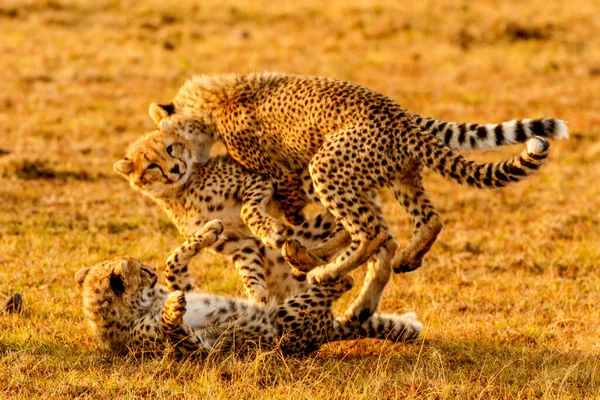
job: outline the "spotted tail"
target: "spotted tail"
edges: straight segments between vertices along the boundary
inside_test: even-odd
[[[334,320],[332,336],[330,338],[331,341],[342,340],[348,340],[364,338],[370,338],[397,341],[411,341],[418,338],[423,328],[422,323],[418,321],[415,313],[410,312],[402,315],[383,314],[379,313],[373,315],[365,321],[349,320],[339,318]]]
[[[564,121],[552,118],[514,120],[497,124],[483,124],[446,122],[414,114],[414,122],[420,127],[422,132],[426,132],[435,137],[451,149],[459,151],[474,150],[490,150],[500,146],[526,142],[529,138],[536,136],[557,139],[569,139],[568,129]]]
[[[503,187],[512,182],[518,182],[537,171],[546,161],[549,151],[550,143],[548,139],[535,136],[530,138],[527,142],[526,149],[519,155],[503,162],[491,163],[480,163],[468,160],[454,150],[440,142],[435,137],[417,130],[415,134],[418,138],[409,138],[408,145],[414,156],[420,160],[427,166],[437,171],[443,176],[459,183],[480,188],[494,188]]]

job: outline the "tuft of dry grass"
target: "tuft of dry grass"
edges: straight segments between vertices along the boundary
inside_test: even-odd
[[[143,1],[5,0],[0,5],[0,71],[0,125],[4,127],[0,147],[0,294],[22,293],[24,306],[22,313],[0,313],[0,397],[5,398],[340,398],[356,399],[389,398],[597,398],[600,391],[600,310],[600,111],[600,7],[595,1],[461,1],[388,2],[360,0],[319,2],[179,1],[176,5],[156,0]],[[77,269],[116,255],[130,254],[158,266],[182,239],[157,207],[131,190],[110,168],[130,142],[153,126],[146,112],[149,102],[169,100],[192,73],[244,72],[270,70],[331,76],[358,82],[388,95],[415,112],[447,120],[490,123],[522,117],[554,116],[568,120],[573,139],[552,144],[550,161],[534,178],[501,191],[480,191],[459,187],[432,173],[425,178],[428,190],[446,226],[420,271],[394,277],[385,294],[381,309],[387,312],[417,311],[427,328],[417,344],[404,345],[365,340],[331,344],[307,359],[281,358],[277,353],[260,352],[252,356],[200,360],[148,355],[120,356],[100,353],[86,329],[73,276]],[[242,295],[233,267],[218,258],[204,257],[193,269],[205,290]],[[384,192],[384,207],[396,237],[406,245],[412,229],[402,208]],[[501,160],[521,150],[508,147],[492,154],[466,154],[476,160]],[[344,297],[337,307],[341,312],[354,294]]]

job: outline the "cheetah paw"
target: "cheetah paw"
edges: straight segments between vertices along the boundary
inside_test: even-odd
[[[180,291],[174,291],[169,293],[165,304],[163,310],[163,318],[166,323],[173,326],[177,326],[183,323],[183,317],[186,311],[186,304],[187,304],[184,292]]]
[[[199,246],[197,250],[200,250],[200,248],[214,244],[219,238],[224,229],[222,222],[219,220],[212,220],[205,224],[194,236],[193,245]]]
[[[403,250],[399,255],[392,260],[393,272],[397,274],[401,273],[410,272],[420,268],[423,264],[423,257],[409,257]]]
[[[212,231],[216,232],[217,235],[220,235],[223,231],[224,227],[222,222],[219,220],[215,219],[208,222],[201,228],[201,231],[208,233],[208,232]]]
[[[205,235],[210,233],[213,234],[218,237],[222,232],[223,234],[223,224],[220,220],[216,219],[211,220],[213,221],[209,221],[201,228],[201,232],[204,232]]]
[[[369,307],[361,304],[359,305],[353,305],[344,313],[344,318],[349,321],[355,321],[364,322],[370,318],[374,314],[375,310],[374,307]]]
[[[299,271],[306,272],[313,270],[317,266],[325,264],[325,261],[311,254],[309,250],[301,244],[298,240],[292,239],[286,239],[282,247],[282,255],[288,263]]]
[[[335,280],[338,276],[333,276],[327,273],[323,268],[319,267],[314,269],[307,273],[307,279],[308,283],[313,284],[313,285],[326,283]]]
[[[256,303],[254,304],[259,304],[263,305],[267,304],[269,300],[269,296],[268,291],[265,287],[255,286],[246,291],[250,301]]]

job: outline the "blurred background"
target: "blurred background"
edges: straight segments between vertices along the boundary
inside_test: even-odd
[[[550,161],[539,173],[522,184],[499,191],[482,191],[461,187],[428,173],[425,184],[446,226],[420,271],[393,277],[381,307],[388,312],[417,311],[427,325],[426,344],[419,348],[397,346],[390,352],[393,366],[403,363],[406,376],[384,368],[379,376],[385,382],[406,378],[415,394],[424,388],[433,393],[481,393],[515,396],[522,384],[532,395],[566,393],[579,398],[598,390],[600,251],[600,6],[596,0],[418,1],[315,0],[294,1],[137,1],[1,0],[0,11],[0,294],[23,293],[25,313],[0,316],[0,348],[36,356],[49,372],[71,358],[74,347],[89,352],[95,348],[82,320],[73,274],[79,268],[118,254],[129,254],[158,266],[182,239],[159,208],[136,193],[112,171],[112,163],[122,157],[127,145],[154,126],[146,111],[150,103],[170,101],[184,81],[192,75],[232,72],[271,71],[328,76],[352,81],[388,95],[413,112],[449,121],[491,123],[520,118],[549,116],[568,120],[572,140],[552,143]],[[234,268],[217,258],[205,257],[195,268],[203,289],[227,294],[242,294]],[[399,243],[406,244],[413,229],[402,208],[384,193],[384,207]],[[26,375],[27,355],[3,365],[9,389],[30,379],[53,379],[44,375]],[[466,154],[469,158],[484,161],[501,160],[522,151],[518,146],[491,153]],[[354,352],[359,359],[379,348],[371,343],[352,347],[333,347],[324,354]],[[83,367],[64,374],[84,380],[85,370],[96,362],[83,357]],[[52,355],[35,353],[38,346],[57,347],[63,349]],[[332,379],[330,387],[340,385],[334,373]],[[431,366],[419,364],[418,356]]]

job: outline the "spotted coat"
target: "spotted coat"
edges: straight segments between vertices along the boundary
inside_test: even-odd
[[[249,346],[278,347],[285,354],[306,354],[318,349],[320,345],[330,341],[365,337],[405,341],[416,339],[423,328],[413,312],[401,316],[375,315],[367,321],[362,322],[334,319],[330,308],[332,303],[351,287],[352,279],[348,277],[319,286],[305,286],[304,290],[280,303],[273,301],[265,305],[243,299],[202,293],[194,290],[190,275],[185,273],[189,261],[200,251],[217,242],[224,226],[218,221],[211,221],[202,227],[168,258],[166,267],[167,287],[158,285],[155,268],[128,257],[106,261],[90,268],[81,268],[76,275],[76,280],[82,288],[84,312],[97,339],[102,346],[113,351],[152,345],[160,351],[168,341],[177,348],[204,355],[213,352],[241,350]],[[174,288],[192,289],[186,292]]]
[[[207,148],[219,139],[233,158],[254,173],[268,175],[276,186],[276,193],[289,222],[296,223],[302,220],[301,210],[307,202],[301,187],[301,173],[308,168],[316,194],[327,210],[342,224],[352,238],[346,248],[329,262],[309,272],[310,282],[323,282],[348,272],[365,262],[384,246],[393,247],[386,220],[375,202],[377,191],[387,186],[413,219],[414,233],[407,247],[396,252],[390,264],[395,272],[417,270],[442,228],[442,223],[423,188],[422,171],[425,166],[456,182],[479,188],[499,188],[532,174],[546,161],[549,145],[547,138],[569,137],[564,121],[550,118],[512,121],[500,124],[456,124],[422,117],[407,111],[390,98],[359,85],[335,79],[273,73],[257,73],[245,75],[234,74],[193,77],[184,84],[172,102],[166,105],[151,104],[149,112],[161,130],[197,141],[197,152],[205,154]],[[456,151],[466,149],[484,149],[527,141],[527,147],[520,155],[500,163],[478,163],[467,160]]]

